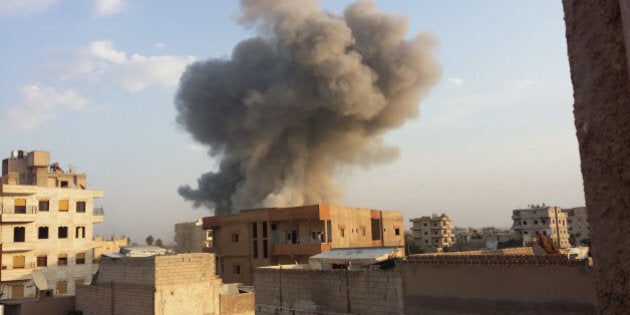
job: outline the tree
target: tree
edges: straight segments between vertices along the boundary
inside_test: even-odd
[[[162,247],[164,247],[162,240],[158,238],[155,242],[155,246]]]
[[[154,241],[154,240],[153,236],[149,235],[145,240],[147,245],[153,245]]]

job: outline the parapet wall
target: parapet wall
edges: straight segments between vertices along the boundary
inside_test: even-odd
[[[587,260],[569,260],[565,255],[546,255],[542,256],[528,255],[443,255],[415,255],[407,257],[406,262],[408,264],[435,265],[498,265],[502,266],[517,265],[535,266],[550,265],[581,266],[587,265]]]

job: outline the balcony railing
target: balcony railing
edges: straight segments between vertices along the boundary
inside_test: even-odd
[[[310,256],[331,250],[331,243],[305,243],[303,244],[274,244],[272,250],[271,255],[298,255],[302,256],[305,255]]]
[[[93,215],[98,216],[104,216],[104,211],[103,207],[101,207],[95,208],[97,207],[93,208]]]
[[[2,207],[2,222],[30,222],[35,221],[37,216],[38,210],[37,206],[20,206],[16,207]]]
[[[2,214],[37,214],[38,210],[37,206],[15,206],[13,207],[3,207],[2,210]]]

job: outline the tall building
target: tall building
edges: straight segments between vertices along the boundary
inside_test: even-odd
[[[50,164],[49,151],[13,151],[10,157],[2,160],[2,176],[0,182],[0,237],[2,242],[0,280],[0,299],[16,299],[34,297],[41,291],[46,295],[73,295],[76,284],[90,283],[93,271],[92,266],[92,245],[93,224],[103,222],[103,209],[94,207],[94,199],[102,197],[103,191],[87,189],[86,174],[76,173],[72,167],[67,173],[61,169],[58,163]]]
[[[194,222],[175,223],[175,240],[176,244],[175,251],[179,253],[198,253],[203,252],[205,248],[211,247],[212,241],[212,230],[203,230],[202,225],[202,218]]]
[[[320,204],[297,207],[243,210],[237,214],[223,215],[203,218],[203,229],[213,231],[213,246],[211,250],[217,257],[217,272],[226,283],[237,282],[252,284],[252,270],[257,267],[289,263],[307,263],[309,257],[334,248],[357,248],[390,246],[397,247],[399,255],[404,256],[403,214],[399,211],[387,211]]]
[[[444,214],[439,215],[433,214],[430,216],[424,216],[419,218],[409,219],[413,224],[412,228],[414,243],[427,251],[435,251],[440,252],[445,248],[452,247],[455,242],[455,236],[453,232],[452,220],[448,215]]]
[[[587,245],[590,243],[589,232],[589,228],[587,216],[587,211],[586,207],[576,207],[562,210],[567,214],[568,231],[571,239],[574,241],[573,245],[578,246],[583,245]]]
[[[536,235],[537,232],[550,237],[557,248],[566,248],[570,247],[569,240],[569,236],[567,222],[567,214],[559,207],[538,206],[532,205],[531,209],[516,209],[512,211],[513,226],[512,227],[516,235],[523,239],[523,245],[528,245]]]

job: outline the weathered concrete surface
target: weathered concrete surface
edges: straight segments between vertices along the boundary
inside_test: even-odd
[[[591,235],[596,284],[598,293],[599,311],[605,314],[620,314],[630,310],[630,110],[630,78],[622,18],[619,0],[583,1],[563,0],[565,15],[567,43],[575,99],[574,112],[581,159],[581,164]]]

